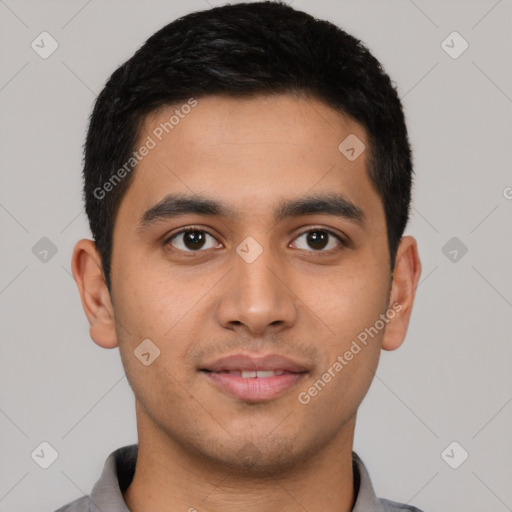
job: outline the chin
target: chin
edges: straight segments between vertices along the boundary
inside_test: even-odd
[[[257,477],[273,477],[297,469],[298,464],[312,456],[317,450],[317,446],[301,446],[296,436],[291,436],[268,439],[268,433],[261,433],[261,438],[253,434],[251,438],[237,439],[230,438],[221,441],[217,438],[205,441],[199,446],[194,447],[197,454],[217,468],[221,465],[224,470],[235,472],[238,476]]]

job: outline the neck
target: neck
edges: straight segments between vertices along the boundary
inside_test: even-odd
[[[342,435],[320,452],[305,458],[291,468],[268,474],[252,473],[250,468],[242,469],[223,465],[194,453],[180,445],[153,425],[145,424],[143,429],[137,414],[139,435],[137,464],[135,475],[129,487],[123,494],[127,505],[131,512],[149,512],[155,510],[166,512],[179,510],[191,512],[229,512],[243,510],[247,512],[295,512],[302,509],[311,512],[351,512],[355,498],[352,465],[352,451],[355,417],[348,422]]]

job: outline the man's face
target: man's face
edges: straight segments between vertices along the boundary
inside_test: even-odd
[[[345,364],[333,371],[334,363],[349,350],[357,336],[386,313],[391,282],[385,218],[382,203],[368,178],[365,152],[352,161],[337,148],[352,133],[368,147],[367,136],[362,126],[318,101],[283,95],[248,99],[205,97],[159,141],[154,130],[171,117],[176,107],[165,109],[148,117],[137,148],[151,137],[157,144],[138,165],[115,221],[112,263],[112,297],[117,337],[125,370],[136,397],[139,427],[200,456],[242,469],[246,463],[262,470],[293,464],[329,445],[351,444],[356,411],[370,385],[378,361],[384,329],[380,330]],[[142,228],[143,214],[171,194],[218,201],[232,211],[227,217],[197,213],[183,213],[179,216],[148,215]],[[359,220],[349,212],[292,213],[276,220],[277,207],[286,202],[336,195],[344,198],[362,212]],[[269,355],[284,356],[290,361],[268,362],[279,374],[288,363],[288,370],[282,375],[266,373],[254,378],[236,374],[237,366],[257,369],[258,358]],[[160,351],[159,357],[146,367],[133,352],[148,338]],[[307,392],[331,367],[331,380],[313,392]],[[226,356],[242,356],[238,360],[215,363]],[[192,225],[196,232],[188,235],[181,230]]]

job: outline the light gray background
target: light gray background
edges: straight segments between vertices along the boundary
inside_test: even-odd
[[[511,0],[451,1],[410,0],[374,1],[294,0],[293,6],[334,22],[365,42],[389,73],[403,99],[415,161],[416,180],[413,215],[406,233],[417,237],[424,269],[407,338],[399,351],[383,352],[377,375],[359,411],[354,447],[367,465],[378,496],[414,504],[428,512],[446,510],[471,512],[512,510],[512,335],[512,226],[511,119],[512,101]],[[154,31],[182,14],[224,3],[215,1],[50,1],[0,0],[0,224],[1,234],[0,299],[2,350],[0,361],[0,511],[52,510],[90,491],[110,451],[136,441],[134,401],[116,350],[102,350],[92,342],[69,266],[74,242],[90,235],[81,201],[81,150],[93,101],[114,69],[127,59]],[[47,469],[40,469],[30,454],[44,440],[58,451],[58,459]],[[455,30],[470,44],[468,50],[455,60],[444,51],[440,43]],[[44,30],[58,40],[59,48],[44,60],[29,45]],[[455,440],[470,454],[458,469],[451,469],[440,455]],[[33,246],[44,236],[56,245],[58,252],[44,264],[32,253]],[[455,235],[469,250],[455,263],[442,253],[442,247]]]

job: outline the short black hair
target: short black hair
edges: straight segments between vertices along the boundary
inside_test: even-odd
[[[225,95],[237,98],[266,94],[295,93],[317,98],[335,110],[351,117],[365,127],[370,148],[366,147],[367,170],[373,186],[382,199],[386,220],[389,253],[392,272],[398,246],[409,217],[413,169],[410,148],[402,106],[395,87],[379,62],[361,41],[330,22],[322,20],[277,1],[231,4],[191,13],[175,20],[154,33],[129,60],[116,69],[97,98],[92,112],[84,149],[84,197],[86,211],[96,246],[101,257],[106,285],[111,293],[111,261],[114,222],[120,203],[132,180],[134,172],[127,172],[127,161],[136,170],[133,154],[141,126],[147,115],[164,107],[210,95]]]

